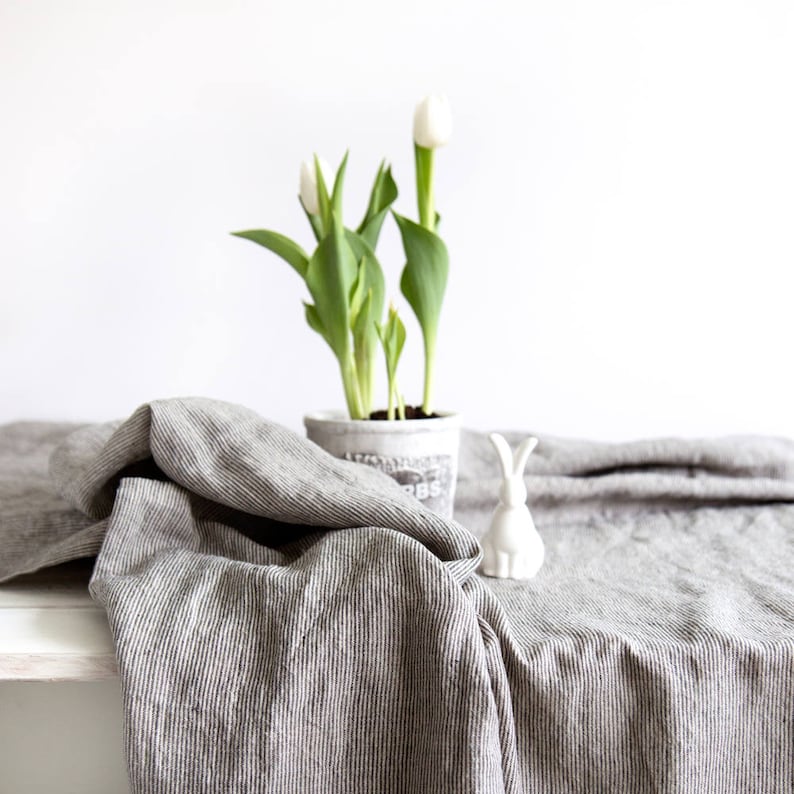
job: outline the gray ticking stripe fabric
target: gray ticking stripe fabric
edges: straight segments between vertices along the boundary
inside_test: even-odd
[[[46,423],[19,423],[0,428],[0,579],[99,551],[90,590],[107,611],[116,644],[124,696],[130,782],[138,792],[794,792],[794,443],[782,439],[656,440],[613,445],[543,437],[529,464],[526,480],[534,518],[547,546],[546,564],[530,583],[479,577],[479,536],[486,530],[499,482],[499,464],[483,433],[464,434],[455,522],[439,519],[376,471],[331,458],[312,444],[239,406],[199,399],[153,401],[124,422],[79,427]]]

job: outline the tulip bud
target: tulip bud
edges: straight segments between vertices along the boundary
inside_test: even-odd
[[[314,160],[306,160],[301,163],[300,176],[300,186],[299,195],[304,207],[309,214],[315,215],[320,211]],[[333,186],[333,171],[329,164],[322,158],[318,158],[320,167],[327,190],[330,192]]]
[[[428,95],[416,107],[414,118],[414,139],[416,144],[426,149],[435,149],[447,143],[451,135],[452,129],[452,119],[451,110],[448,98],[444,95]]]

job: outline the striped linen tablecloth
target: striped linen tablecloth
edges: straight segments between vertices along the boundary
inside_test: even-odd
[[[495,504],[501,470],[484,434],[464,433],[455,521],[440,519],[375,470],[331,458],[315,445],[239,406],[192,397],[145,404],[124,422],[81,426],[30,421],[0,427],[0,579],[98,553],[89,590],[108,613],[122,682],[130,786],[134,792],[444,792],[794,792],[794,441],[749,436],[693,442],[673,438],[611,445],[543,437],[525,476],[533,515],[547,547],[546,564],[530,583],[479,577],[479,542]]]

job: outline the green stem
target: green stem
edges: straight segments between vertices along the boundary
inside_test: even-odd
[[[434,172],[434,151],[415,144],[415,157],[418,210],[420,225],[429,230],[435,232]]]
[[[348,411],[351,419],[362,419],[367,418],[364,414],[357,378],[355,362],[351,354],[347,362],[340,362],[340,366]]]
[[[387,417],[390,421],[395,419],[395,402],[394,398],[395,392],[394,382],[393,379],[390,379],[388,391],[388,400]]]
[[[432,149],[429,160],[429,164],[427,180],[427,198],[425,227],[430,231],[435,232],[435,208],[434,185],[434,159]]]
[[[423,403],[422,410],[429,416],[432,412],[432,405],[434,381],[435,355],[435,340],[431,341],[425,336],[425,366]]]
[[[355,352],[356,378],[362,414],[364,417],[368,417],[373,408],[374,396],[374,377],[375,373],[374,362],[374,355],[365,349],[365,346],[359,345]]]

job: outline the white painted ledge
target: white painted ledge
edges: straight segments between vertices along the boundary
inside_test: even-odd
[[[87,588],[91,564],[78,562],[39,572],[0,584],[0,681],[98,681],[117,677],[117,667],[112,637],[104,611],[91,600]]]

